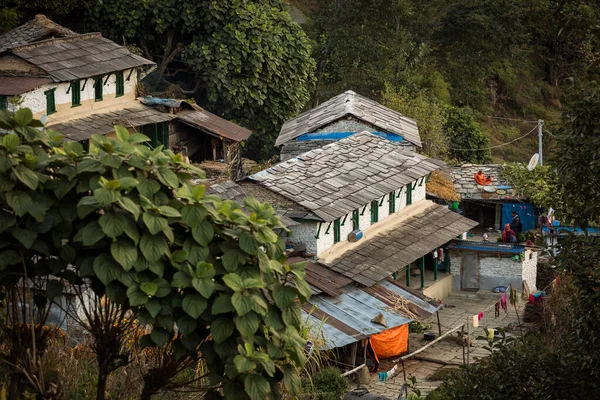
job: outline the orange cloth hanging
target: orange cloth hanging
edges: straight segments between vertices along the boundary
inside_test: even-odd
[[[386,330],[378,334],[371,335],[370,342],[373,351],[378,359],[384,359],[400,355],[408,350],[408,338],[409,334],[408,323],[400,326]]]

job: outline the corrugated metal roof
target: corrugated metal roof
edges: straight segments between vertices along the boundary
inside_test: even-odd
[[[251,131],[232,122],[216,115],[196,105],[192,105],[193,110],[182,110],[176,114],[176,118],[182,122],[199,129],[207,131],[217,136],[221,136],[237,142],[245,140],[253,133]]]
[[[503,243],[486,243],[482,242],[462,241],[455,241],[448,246],[448,249],[465,250],[479,252],[504,253],[517,254],[523,253],[526,247],[522,245],[509,244]]]
[[[44,39],[50,36],[58,37],[73,36],[78,34],[52,21],[43,15],[39,14],[35,16],[35,18],[1,35],[0,36],[0,53],[10,48],[20,46]]]
[[[52,79],[35,77],[15,76],[0,76],[0,95],[9,96],[19,95],[37,88],[52,82]]]
[[[378,333],[411,322],[413,319],[396,311],[387,303],[359,288],[350,285],[345,287],[339,296],[333,297],[323,294],[312,296],[309,302],[301,307],[306,322],[310,324],[313,335],[322,334],[325,340],[325,345],[321,348],[328,349],[344,346]],[[379,284],[387,290],[392,291],[410,302],[421,318],[426,318],[439,308],[431,304],[402,288],[399,284],[384,281]],[[384,316],[387,327],[370,321],[380,313]]]
[[[45,71],[55,82],[60,82],[105,75],[115,72],[147,65],[154,65],[154,62],[132,53],[126,48],[103,37],[98,33],[89,33],[72,36],[44,40],[9,49],[8,51]]]
[[[332,221],[343,216],[364,205],[404,186],[444,166],[444,162],[404,150],[399,144],[385,139],[367,132],[362,132],[303,154],[294,159],[281,162],[248,178],[274,192],[286,197],[313,212],[325,221]]]
[[[351,115],[385,131],[399,135],[417,146],[421,146],[421,141],[416,121],[409,118],[376,102],[349,90],[328,100],[316,107],[301,114],[296,118],[286,121],[282,127],[275,145],[280,146],[304,134],[314,132],[318,129],[346,116]]]
[[[94,134],[98,134],[103,135],[114,131],[114,125],[121,125],[128,128],[132,127],[136,128],[144,125],[168,121],[174,118],[173,115],[156,110],[151,107],[145,106],[136,102],[130,105],[124,106],[124,108],[118,111],[94,114],[89,116],[60,123],[50,124],[46,127],[60,132],[69,140],[79,141],[88,139]]]

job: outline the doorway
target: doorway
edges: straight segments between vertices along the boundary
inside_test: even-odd
[[[479,257],[477,253],[473,252],[462,252],[461,277],[461,289],[467,291],[475,291],[479,290]]]

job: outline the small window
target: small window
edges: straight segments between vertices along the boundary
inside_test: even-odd
[[[371,224],[378,222],[378,212],[379,204],[378,200],[375,200],[371,202]]]
[[[390,191],[388,200],[389,204],[389,214],[391,214],[395,213],[396,209],[395,198],[395,192],[391,192]]]
[[[412,194],[413,190],[412,185],[410,182],[407,186],[406,200],[406,204],[407,206],[412,204]]]
[[[336,243],[340,242],[341,228],[341,226],[340,219],[336,219],[334,222],[334,243]]]
[[[56,112],[55,97],[55,89],[51,89],[44,92],[44,93],[46,97],[46,114],[48,115],[52,114]]]
[[[6,96],[0,96],[0,110],[6,110],[8,107],[8,97]]]
[[[72,103],[72,107],[80,106],[81,105],[80,94],[81,94],[80,81],[78,80],[76,81],[72,81],[71,84]]]
[[[122,71],[116,73],[116,97],[120,97],[124,95],[124,76]]]
[[[95,100],[96,101],[102,101],[103,99],[103,78],[101,77],[97,77],[99,78],[95,78],[94,86]]]
[[[353,230],[355,230],[360,229],[359,218],[359,210],[357,209],[355,210],[354,210],[352,214],[352,218]]]

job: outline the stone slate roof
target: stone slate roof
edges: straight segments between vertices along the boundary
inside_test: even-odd
[[[142,66],[155,65],[152,61],[131,53],[128,49],[102,37],[100,33],[84,34],[40,41],[9,49],[8,51],[45,71],[55,82],[62,82],[104,75],[119,71]]]
[[[51,78],[44,78],[24,76],[0,76],[0,95],[10,96],[19,95],[37,88],[52,82]]]
[[[114,125],[121,125],[127,127],[138,127],[149,124],[169,121],[175,117],[174,115],[161,112],[150,107],[138,103],[134,103],[118,111],[94,114],[89,116],[61,123],[51,124],[46,127],[61,132],[66,139],[76,141],[87,140],[94,134],[98,134],[103,135],[114,131]]]
[[[214,135],[227,138],[237,142],[248,139],[253,132],[230,121],[220,117],[196,105],[190,105],[194,110],[183,110],[177,113],[177,119],[195,128],[207,131]]]
[[[368,237],[357,246],[345,252],[339,257],[328,262],[331,269],[365,286],[370,287],[437,248],[455,238],[460,234],[478,225],[478,223],[449,210],[447,206],[443,206],[432,203],[424,211],[398,223],[398,225],[372,237]]]
[[[7,32],[0,36],[0,54],[8,49],[24,45],[52,37],[62,37],[78,35],[78,34],[50,20],[43,15],[39,14],[32,20]]]
[[[461,199],[486,200],[506,200],[517,199],[515,192],[510,185],[502,176],[503,165],[491,164],[480,165],[474,164],[463,164],[463,165],[452,167],[450,174],[457,192]],[[491,176],[493,182],[489,185],[479,185],[474,181],[474,176],[480,169],[486,177]],[[501,192],[497,193],[498,189]]]
[[[280,161],[285,161],[296,157],[303,153],[316,149],[320,148],[328,144],[335,142],[335,140],[312,140],[308,141],[291,141],[284,144],[281,149],[280,156]]]
[[[262,186],[255,184],[247,179],[239,182],[240,185],[247,195],[251,196],[262,202],[266,202],[272,205],[273,207],[280,216],[284,216],[290,218],[306,220],[320,221],[322,219],[305,207],[292,200]]]
[[[367,132],[362,132],[301,155],[296,158],[285,161],[249,177],[249,179],[305,207],[325,221],[332,221],[366,204],[406,185],[446,165],[442,161],[431,159],[413,152],[406,151],[398,144]]]
[[[397,134],[417,146],[422,146],[416,121],[408,118],[376,102],[349,90],[328,100],[316,107],[301,114],[297,117],[284,123],[277,139],[275,145],[280,146],[306,133],[310,133],[339,119],[349,115],[373,125],[386,132]]]

